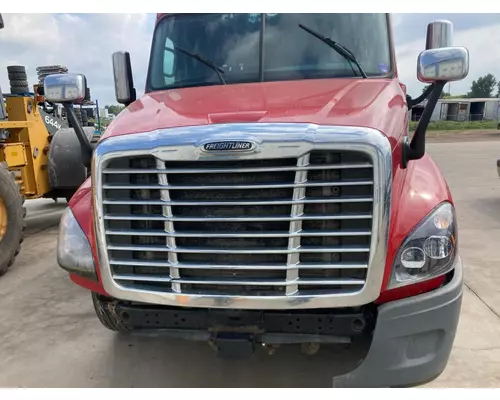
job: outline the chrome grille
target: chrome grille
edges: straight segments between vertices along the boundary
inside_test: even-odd
[[[105,236],[110,269],[113,279],[124,288],[152,291],[202,295],[257,296],[339,295],[360,292],[366,283],[370,257],[373,218],[374,178],[373,160],[368,153],[346,150],[313,150],[298,157],[264,159],[164,161],[151,155],[124,156],[111,159],[102,171],[102,195]]]

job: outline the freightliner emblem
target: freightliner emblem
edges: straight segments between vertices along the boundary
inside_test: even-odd
[[[242,140],[234,140],[230,141],[219,141],[209,142],[202,145],[202,150],[208,152],[246,152],[254,150],[256,148],[256,144],[254,142]]]

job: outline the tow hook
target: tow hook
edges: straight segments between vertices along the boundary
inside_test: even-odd
[[[218,333],[217,335],[210,339],[209,344],[217,353],[218,357],[222,359],[240,359],[252,357],[255,352],[255,340],[253,334]]]

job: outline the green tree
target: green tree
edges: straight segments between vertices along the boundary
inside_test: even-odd
[[[108,111],[110,114],[114,114],[115,116],[119,114],[124,108],[124,106],[116,105],[106,105],[105,107]]]
[[[444,91],[444,88],[440,95],[440,98],[445,98],[450,97],[450,93]],[[431,84],[424,86],[422,90],[422,95],[425,92],[430,85]]]
[[[498,82],[498,88],[497,97],[500,98],[500,82]]]
[[[472,82],[470,91],[467,93],[467,97],[472,98],[488,98],[493,97],[493,93],[496,85],[497,85],[497,81],[495,77],[490,73],[480,77]]]

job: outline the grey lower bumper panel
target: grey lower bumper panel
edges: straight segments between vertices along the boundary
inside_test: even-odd
[[[439,376],[447,364],[454,340],[460,313],[463,289],[463,273],[461,260],[458,259],[453,278],[447,285],[432,292],[386,304],[379,307],[378,317],[371,345],[367,355],[358,367],[348,374],[333,378],[333,387],[378,387],[415,386],[432,380]]]

